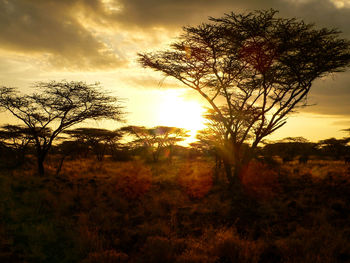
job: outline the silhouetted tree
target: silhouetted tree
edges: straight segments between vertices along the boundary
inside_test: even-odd
[[[95,154],[98,161],[102,161],[108,149],[111,153],[117,146],[117,142],[122,136],[121,132],[117,130],[113,131],[105,129],[93,128],[76,128],[78,129],[64,131],[65,134],[67,134],[79,144],[84,145],[87,149],[92,151]]]
[[[349,140],[346,146],[347,150],[346,148],[346,155],[344,156],[344,160],[346,164],[350,164],[350,143],[349,145],[350,141],[350,137],[345,137],[344,139],[347,140]],[[350,128],[346,129],[341,130],[345,132],[350,136]]]
[[[41,92],[30,95],[22,95],[17,92],[15,88],[3,87],[0,88],[0,107],[8,111],[24,123],[33,139],[35,144],[39,176],[44,174],[44,161],[50,149],[55,138],[64,130],[76,124],[88,119],[93,119],[97,120],[105,118],[120,120],[122,112],[122,107],[117,102],[118,99],[100,91],[101,87],[97,84],[87,84],[83,82],[52,81],[50,82],[41,82],[34,85]]]
[[[23,163],[25,159],[25,155],[30,143],[33,142],[33,138],[30,134],[28,128],[24,126],[9,125],[1,126],[0,133],[0,142],[4,149],[10,150],[11,154],[8,156],[3,156],[3,158],[15,158],[12,161],[15,165],[19,165]],[[8,151],[5,150],[8,154]]]
[[[167,76],[172,76],[188,87],[195,90],[206,99],[218,116],[225,130],[225,134],[229,142],[228,148],[232,153],[233,158],[226,158],[225,163],[228,178],[231,183],[235,181],[245,165],[252,157],[252,153],[262,139],[286,124],[286,117],[298,107],[306,106],[307,95],[314,80],[333,72],[343,71],[350,63],[349,41],[339,38],[339,30],[317,29],[313,25],[294,19],[277,18],[275,9],[244,14],[230,13],[221,18],[210,18],[211,23],[204,23],[195,27],[185,27],[184,32],[169,50],[152,53],[139,54],[139,61],[142,65],[163,73]],[[246,152],[241,150],[245,143],[249,143],[250,146]]]
[[[134,137],[133,144],[144,147],[151,152],[153,161],[157,162],[159,159],[161,151],[168,147],[169,150],[169,159],[171,159],[172,153],[172,147],[177,143],[184,140],[188,136],[188,132],[184,129],[175,127],[159,126],[152,128],[146,128],[142,126],[127,126],[129,127],[124,127],[120,130],[127,132]]]
[[[299,156],[299,162],[303,163],[307,162],[309,156],[313,155],[317,153],[317,144],[310,142],[306,139],[302,137],[288,137],[283,139],[276,142],[270,143],[265,144],[262,150],[262,154],[267,157],[280,156],[284,162],[292,161]]]
[[[348,146],[349,141],[350,143],[350,138],[338,139],[334,138],[330,138],[328,139],[319,141],[318,145],[323,153],[325,155],[337,160],[339,160],[343,157],[350,155],[350,146]]]

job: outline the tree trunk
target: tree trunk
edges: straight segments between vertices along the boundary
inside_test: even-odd
[[[237,163],[236,163],[233,169],[233,180],[234,184],[236,184],[237,186],[237,184],[241,185],[243,177],[243,167],[245,166],[241,161]]]
[[[58,167],[57,168],[56,172],[56,176],[59,176],[59,174],[62,168],[64,160],[65,160],[66,156],[67,155],[63,155],[61,159]]]
[[[156,152],[153,152],[152,155],[154,164],[155,163],[157,162],[157,157]]]
[[[245,167],[246,168],[250,161],[253,157],[253,149],[249,149],[244,152],[242,152],[242,147],[235,145],[232,142],[232,151],[233,155],[228,157],[227,156],[223,156],[223,160],[225,172],[228,180],[229,182],[229,188],[233,191],[241,191],[242,189],[242,182],[244,174],[243,175]]]
[[[37,159],[38,171],[39,176],[44,176],[45,171],[44,170],[44,162],[45,156],[41,155],[36,157],[38,158]]]
[[[214,155],[215,153],[215,167],[213,179],[214,183],[217,183],[219,180],[219,173],[221,166],[221,159],[217,153],[215,151]]]
[[[242,189],[243,169],[245,166],[245,165],[242,160],[236,159],[234,165],[233,165],[229,163],[224,163],[225,172],[229,182],[229,187],[231,191],[235,191],[235,192],[243,190]]]
[[[171,144],[169,147],[169,153],[168,157],[169,163],[172,163],[173,151],[173,147]]]
[[[157,150],[153,151],[152,156],[153,154],[153,162],[156,163],[158,162],[160,154],[160,149],[155,149]]]
[[[38,146],[37,151],[37,162],[38,172],[39,176],[44,176],[45,171],[44,170],[44,161],[46,157],[48,151],[45,149],[39,148]]]
[[[232,166],[230,163],[224,160],[224,167],[227,179],[228,179],[230,185],[231,185],[233,181]]]

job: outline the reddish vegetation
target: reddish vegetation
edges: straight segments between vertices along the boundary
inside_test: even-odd
[[[146,166],[141,163],[133,162],[128,162],[117,172],[116,181],[116,190],[122,193],[128,200],[138,199],[141,197],[150,189],[151,185],[152,173],[149,167]]]
[[[322,262],[327,263],[350,261],[350,196],[349,167],[342,162],[313,160],[305,164],[292,163],[282,164],[274,169],[257,162],[252,162],[244,172],[242,181],[245,191],[236,192],[229,189],[222,170],[213,175],[214,161],[209,159],[192,161],[175,159],[172,163],[117,162],[107,161],[100,163],[90,160],[67,160],[62,168],[60,176],[55,176],[54,164],[47,169],[53,172],[45,177],[33,176],[36,167],[0,172],[0,262],[71,262],[96,263],[129,262],[133,263],[172,262],[180,263],[197,262],[213,263],[222,262],[268,263],[275,262]]]
[[[274,197],[280,192],[280,188],[278,180],[278,175],[277,171],[270,168],[265,164],[256,161],[252,161],[244,170],[242,176],[242,183],[249,194],[257,198],[262,199],[269,199]]]
[[[178,182],[180,186],[184,189],[187,195],[191,198],[198,199],[202,198],[209,192],[212,187],[213,181],[213,174],[212,167],[206,163],[190,162],[185,162],[180,168],[178,175]]]

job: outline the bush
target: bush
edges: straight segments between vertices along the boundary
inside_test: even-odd
[[[207,163],[201,162],[186,162],[180,169],[178,173],[178,182],[185,191],[190,198],[196,199],[200,199],[204,197],[211,189],[213,184],[213,173],[212,166]]]
[[[251,161],[242,174],[242,183],[249,194],[257,198],[262,199],[270,199],[280,192],[280,187],[278,181],[278,175],[277,171],[273,170],[266,164],[255,161]]]

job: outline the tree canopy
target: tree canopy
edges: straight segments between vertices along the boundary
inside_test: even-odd
[[[240,14],[231,13],[219,18],[210,18],[210,22],[195,26],[184,27],[184,32],[167,50],[150,53],[139,54],[139,61],[143,66],[162,72],[167,76],[174,77],[188,87],[197,91],[211,106],[225,130],[224,136],[232,149],[232,158],[226,158],[227,174],[231,178],[231,165],[235,166],[234,175],[238,174],[242,165],[248,161],[252,152],[263,138],[285,125],[287,116],[298,108],[307,105],[307,96],[314,80],[333,72],[340,72],[349,66],[350,56],[350,41],[340,38],[339,30],[322,28],[318,29],[312,24],[293,18],[289,19],[277,17],[277,10],[266,10]],[[240,150],[245,143],[251,144],[246,151]]]
[[[113,130],[115,131],[105,129],[97,128],[76,128],[78,129],[68,130],[64,131],[64,133],[69,135],[69,137],[73,139],[76,143],[81,144],[85,146],[86,150],[91,150],[95,154],[98,161],[102,161],[107,150],[108,147],[112,150],[117,147],[117,142],[122,136],[121,130]]]
[[[188,131],[182,128],[163,126],[159,126],[151,128],[147,128],[142,126],[128,126],[123,128],[120,130],[127,132],[135,138],[132,142],[134,145],[144,147],[148,149],[152,154],[153,161],[157,162],[159,159],[161,151],[168,147],[170,151],[172,146],[181,141],[185,140],[185,138],[189,136]],[[171,158],[171,154],[170,152],[169,158]]]

